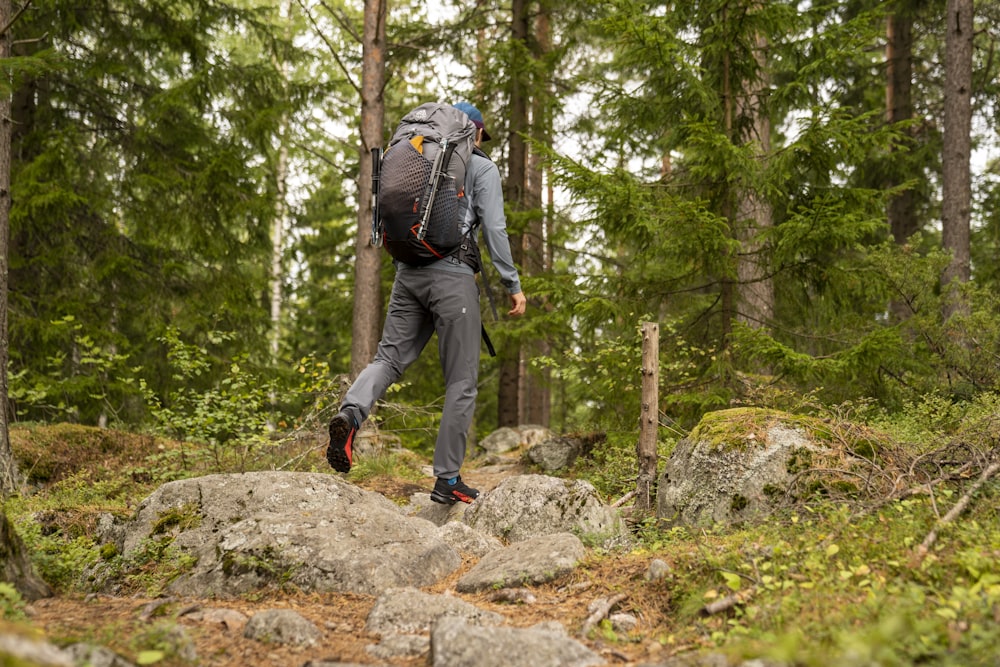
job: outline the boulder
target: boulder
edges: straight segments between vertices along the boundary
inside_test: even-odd
[[[164,484],[141,503],[134,517],[125,525],[122,549],[126,560],[140,558],[149,540],[188,556],[194,563],[168,586],[177,595],[232,597],[270,585],[291,583],[306,591],[375,594],[392,587],[432,585],[453,572],[462,564],[460,555],[439,537],[437,526],[423,519],[407,516],[393,503],[378,493],[365,491],[333,475],[316,473],[262,472],[257,473],[214,475]]]
[[[852,450],[844,438],[830,438],[831,427],[818,419],[758,408],[737,408],[707,414],[689,436],[678,443],[660,475],[657,490],[657,517],[668,524],[697,525],[758,521],[767,517],[777,508],[790,502],[817,494],[859,493],[858,480],[871,477],[870,459],[865,459],[864,452],[871,454],[873,445],[869,442]]]
[[[605,660],[582,644],[563,633],[553,631],[547,628],[532,628],[486,627],[471,625],[461,618],[445,617],[437,622],[431,636],[432,666],[437,667],[586,667],[606,664]]]
[[[586,548],[576,536],[566,533],[541,536],[518,542],[504,549],[487,554],[456,583],[458,592],[469,593],[490,589],[498,589],[547,583],[565,576],[573,571],[586,554]]]
[[[582,480],[567,480],[544,475],[530,474],[510,477],[503,480],[493,489],[483,495],[466,510],[465,522],[472,527],[510,542],[522,541],[536,536],[567,532],[598,542],[627,540],[628,532],[619,513],[604,502],[590,483]]]

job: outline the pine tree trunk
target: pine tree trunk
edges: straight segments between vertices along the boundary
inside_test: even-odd
[[[270,306],[270,315],[271,327],[269,343],[272,363],[277,367],[280,351],[281,333],[280,325],[283,306],[283,295],[284,267],[283,256],[285,231],[288,226],[287,182],[288,166],[288,149],[286,143],[288,120],[287,114],[283,113],[278,131],[278,150],[275,168],[276,194],[275,212],[271,230]],[[283,60],[275,64],[282,75],[282,85],[287,92],[288,63]],[[290,21],[294,0],[287,0],[282,6],[282,20]],[[272,402],[277,398],[272,394]]]
[[[766,246],[762,239],[773,225],[772,209],[766,199],[751,186],[745,186],[739,194],[736,230],[741,249],[737,262],[737,270],[739,289],[739,320],[752,328],[759,329],[768,327],[773,318],[774,308],[774,294],[773,285],[769,272],[770,264]],[[759,75],[755,80],[745,82],[743,91],[738,101],[739,105],[738,113],[744,120],[740,125],[746,128],[741,139],[742,143],[752,145],[762,165],[770,150],[771,125],[764,97],[767,90],[767,64],[764,57],[767,47],[766,39],[758,35],[754,55]]]
[[[971,153],[971,104],[972,82],[973,0],[947,0],[943,152],[942,159],[942,241],[944,249],[952,253],[952,259],[942,278],[942,283],[946,286],[953,281],[966,282],[970,279]],[[959,305],[953,300],[948,306],[950,315]]]
[[[7,369],[9,356],[8,315],[9,239],[11,167],[11,99],[8,93],[0,94],[0,497],[5,498],[17,489],[17,466],[13,456],[9,435],[9,390]],[[0,35],[0,61],[11,57],[11,38],[9,30]],[[0,0],[0,26],[7,26],[11,19],[11,0]]]
[[[18,474],[10,443],[7,364],[9,356],[8,319],[9,234],[11,167],[11,96],[3,93],[0,97],[0,577],[13,585],[26,600],[34,600],[52,595],[52,590],[34,572],[26,547],[7,518],[5,500],[17,487]],[[9,29],[0,35],[0,61],[11,57],[11,37]],[[0,26],[9,26],[12,17],[10,0],[0,0]]]
[[[365,0],[364,11],[362,82],[361,143],[358,208],[358,229],[354,278],[354,304],[352,330],[351,377],[355,378],[374,357],[379,337],[382,308],[380,271],[381,267],[381,251],[371,245],[372,201],[371,179],[373,165],[371,149],[381,146],[383,141],[384,103],[382,92],[385,84],[385,26],[387,15],[387,0]]]
[[[548,268],[548,258],[545,227],[546,218],[543,206],[543,190],[544,182],[541,158],[537,151],[530,151],[528,158],[527,188],[528,204],[531,210],[536,212],[529,221],[524,239],[524,270],[527,276],[542,275]],[[526,423],[549,427],[550,422],[551,402],[549,384],[551,375],[547,367],[541,369],[531,368],[531,359],[549,355],[551,351],[549,341],[543,337],[539,337],[525,344],[523,379],[523,405],[521,411]],[[551,131],[546,106],[550,87],[547,80],[544,85],[545,91],[535,95],[532,101],[531,128],[533,140],[544,144],[551,141]],[[547,7],[541,6],[535,21],[535,59],[537,64],[545,58],[551,47],[551,26]],[[548,306],[542,299],[532,298],[535,311],[544,312]],[[536,72],[541,68],[536,64]]]
[[[7,517],[4,505],[0,505],[0,563],[0,576],[3,581],[11,583],[25,599],[31,601],[53,595],[51,588],[36,573],[25,545]]]
[[[527,109],[528,89],[525,80],[527,67],[518,61],[527,48],[529,20],[526,0],[512,0],[512,40],[515,45],[512,67],[514,73],[511,84],[509,136],[509,159],[507,180],[505,186],[505,199],[511,210],[517,212],[524,211],[527,188],[527,147],[523,135],[529,130]],[[500,380],[498,390],[498,426],[519,426],[521,359],[521,345],[516,341],[508,338],[497,353],[500,359]],[[523,257],[523,234],[511,232],[509,235],[514,262],[521,265]]]
[[[887,69],[886,96],[887,121],[891,124],[911,120],[913,116],[912,90],[912,51],[913,45],[912,20],[900,1],[895,13],[889,16],[887,23],[886,59]],[[897,244],[903,244],[917,231],[916,198],[913,190],[907,190],[890,200],[887,212],[890,229]],[[897,186],[905,180],[906,176],[898,173],[898,168],[908,160],[895,149],[893,153],[898,156],[889,169],[890,174],[886,185],[890,188]],[[902,149],[908,148],[912,142],[909,134]]]

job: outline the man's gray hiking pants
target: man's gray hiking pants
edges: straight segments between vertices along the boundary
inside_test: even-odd
[[[438,337],[439,353],[445,386],[445,400],[435,447],[433,466],[435,476],[449,478],[457,476],[464,460],[467,435],[474,416],[479,368],[481,328],[478,287],[474,275],[435,269],[400,268],[395,279],[381,338],[374,360],[359,375],[345,396],[341,410],[354,416],[359,424],[367,418],[374,404],[418,357],[435,331]]]

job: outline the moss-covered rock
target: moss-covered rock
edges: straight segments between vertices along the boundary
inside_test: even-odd
[[[870,482],[875,462],[886,463],[882,445],[871,431],[839,425],[820,419],[760,408],[736,408],[707,414],[688,436],[677,444],[660,477],[657,494],[657,517],[670,524],[699,525],[721,522],[728,523],[759,520],[770,515],[778,508],[819,496],[853,498],[878,490]]]

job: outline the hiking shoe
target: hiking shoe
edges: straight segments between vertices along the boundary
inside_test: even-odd
[[[434,488],[430,495],[432,501],[439,503],[451,505],[458,501],[468,503],[472,503],[479,495],[479,491],[464,484],[460,476],[450,480],[443,478],[437,478]]]
[[[339,472],[348,473],[352,465],[352,458],[353,440],[358,428],[353,418],[339,412],[331,421],[329,427],[330,439],[326,454],[327,460],[332,468]]]

